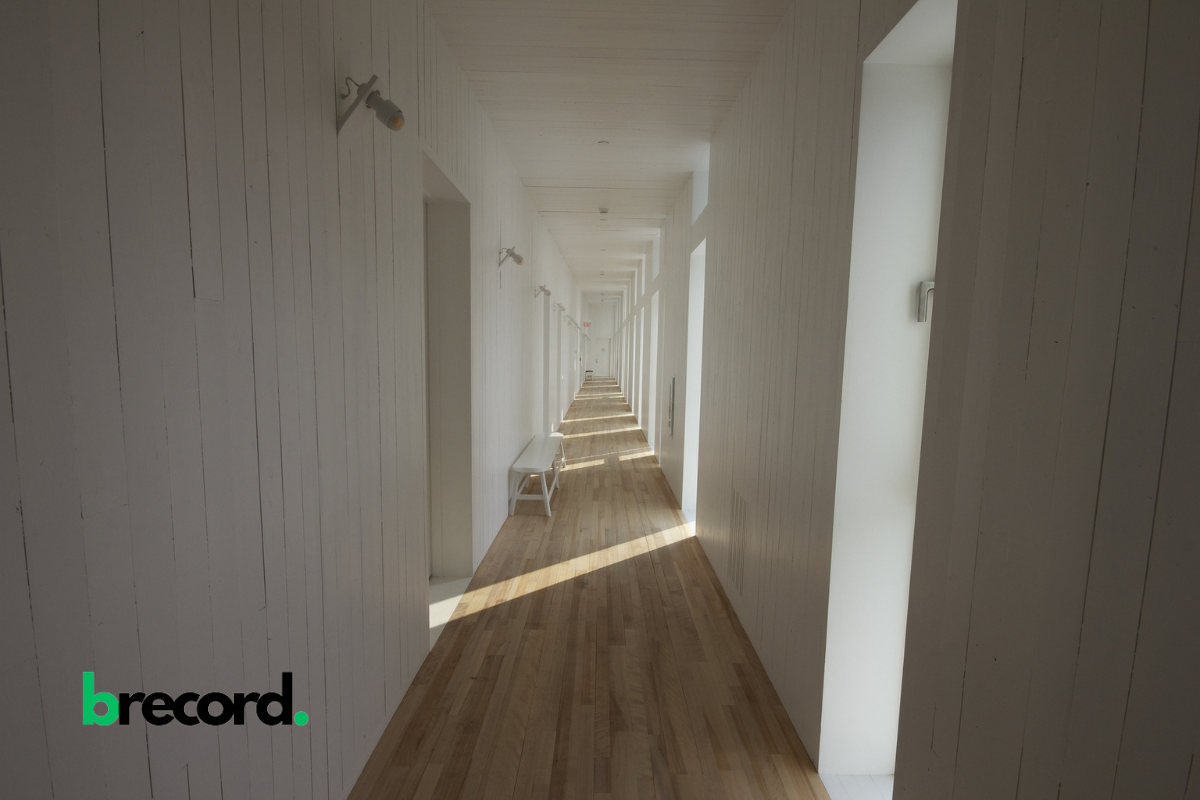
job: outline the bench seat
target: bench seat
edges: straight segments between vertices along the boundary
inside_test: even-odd
[[[512,469],[517,475],[517,481],[510,493],[509,515],[514,513],[517,500],[543,500],[546,516],[552,516],[550,500],[557,487],[559,472],[565,459],[564,436],[559,432],[536,434],[513,465]],[[540,476],[542,492],[538,494],[524,494],[520,492],[528,478],[534,475]],[[548,481],[547,476],[553,472],[553,478]]]

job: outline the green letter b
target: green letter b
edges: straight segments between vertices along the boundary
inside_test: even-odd
[[[95,684],[93,672],[82,672],[82,721],[84,725],[101,725],[105,726],[113,724],[117,719],[119,711],[116,697],[112,693],[94,691]],[[106,712],[102,715],[95,714],[95,705],[102,702],[106,707]]]

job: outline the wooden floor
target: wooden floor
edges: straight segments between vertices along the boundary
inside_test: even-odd
[[[560,427],[566,438],[567,465],[548,520],[537,501],[522,502],[500,531],[453,616],[407,692],[352,793],[350,798],[681,798],[829,798],[696,539],[691,537],[660,469],[614,380],[589,380]]]

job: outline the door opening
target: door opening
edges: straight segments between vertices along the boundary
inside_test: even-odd
[[[646,406],[646,420],[645,431],[648,443],[653,452],[658,452],[659,417],[658,398],[658,345],[659,295],[656,290],[650,298],[648,323],[649,327],[647,339]]]
[[[610,359],[611,337],[600,337],[589,344],[590,367],[594,377],[610,377],[612,373]]]
[[[424,159],[425,204],[427,431],[429,538],[429,573],[432,578],[465,578],[473,573],[473,553],[471,375],[470,205],[432,161]]]
[[[684,396],[684,429],[682,507],[686,519],[691,522],[696,520],[703,354],[703,328],[705,284],[706,241],[702,241],[691,254],[689,273],[689,291],[687,312],[686,381]]]
[[[822,775],[890,775],[894,772],[930,324],[918,319],[919,286],[934,277],[948,118],[956,3],[952,0],[920,0],[864,63],[834,513],[825,668],[818,767]]]

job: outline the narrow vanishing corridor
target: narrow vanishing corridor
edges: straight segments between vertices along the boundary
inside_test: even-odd
[[[416,798],[711,800],[1200,800],[1200,14],[1200,0],[1087,3],[1016,0],[198,0],[155,2],[2,0],[0,21],[0,657],[6,702],[0,734],[0,800],[409,800]]]
[[[692,538],[643,435],[614,380],[588,380],[560,428],[566,437],[567,464],[548,519],[535,501],[522,502],[497,536],[453,617],[420,670],[366,766],[350,798],[681,798],[827,798],[813,767],[696,539]]]

